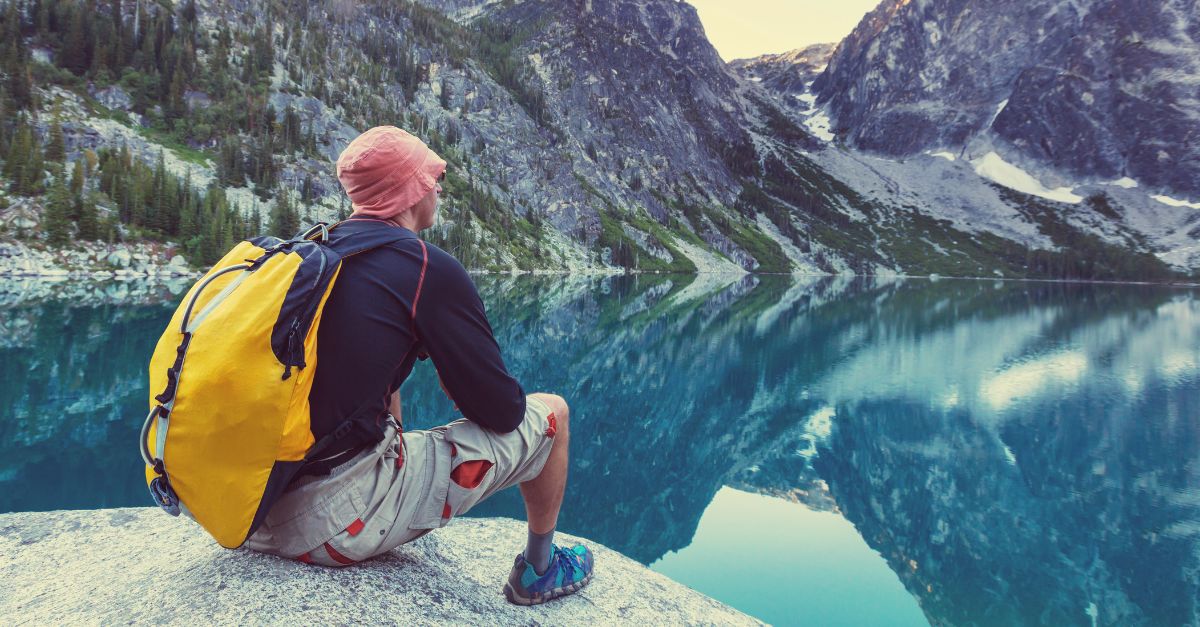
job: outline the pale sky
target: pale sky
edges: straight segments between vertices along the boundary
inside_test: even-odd
[[[839,41],[853,29],[865,14],[877,6],[880,0],[686,0],[696,8],[709,40],[725,61],[771,53],[779,53],[813,44]]]

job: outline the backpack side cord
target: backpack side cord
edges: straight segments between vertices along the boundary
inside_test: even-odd
[[[159,404],[151,409],[145,420],[140,435],[142,456],[147,465],[152,467],[158,476],[152,480],[149,486],[153,500],[172,516],[178,516],[181,511],[178,497],[171,487],[163,459],[170,416],[178,389],[180,373],[194,331],[209,313],[236,288],[256,265],[250,262],[224,268],[208,277],[197,289],[190,300],[179,327],[183,338],[176,350],[176,360],[167,371],[167,386],[155,399]],[[208,285],[218,277],[239,270],[246,271],[223,290],[192,320],[192,312],[199,297]],[[156,419],[156,440],[153,455],[149,449],[148,438],[150,424]]]

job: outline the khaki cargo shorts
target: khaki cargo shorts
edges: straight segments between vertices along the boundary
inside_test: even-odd
[[[320,477],[304,477],[274,505],[261,526],[245,543],[251,549],[327,566],[344,566],[379,555],[447,524],[451,518],[465,513],[474,505],[498,491],[538,477],[548,457],[557,425],[550,407],[534,397],[527,397],[525,419],[515,431],[501,435],[464,419],[430,430],[400,433],[396,422],[390,416],[385,436],[379,444]]]

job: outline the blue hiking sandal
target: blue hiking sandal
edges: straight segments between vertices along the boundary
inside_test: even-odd
[[[526,562],[523,553],[517,556],[504,589],[505,595],[509,602],[520,605],[537,605],[556,598],[574,593],[590,582],[593,572],[593,557],[591,551],[582,545],[566,548],[553,545],[550,564],[545,573],[539,577],[532,565]]]

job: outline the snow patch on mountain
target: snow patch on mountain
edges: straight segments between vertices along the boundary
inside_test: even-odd
[[[1194,202],[1178,199],[1164,195],[1153,195],[1150,197],[1161,203],[1175,207],[1186,207],[1196,209],[1200,209],[1200,202]]]
[[[1008,98],[998,103],[998,104],[996,109],[989,121],[986,127],[991,127],[994,123],[996,119],[1008,104]]]
[[[1138,182],[1129,177],[1121,177],[1123,178],[1105,182],[1105,184],[1112,185],[1126,189],[1132,189],[1138,187]]]
[[[835,135],[831,132],[832,123],[827,113],[823,111],[817,110],[804,120],[805,128],[812,134],[818,138],[826,142],[831,142],[835,140]]]
[[[1055,201],[1074,204],[1083,200],[1082,196],[1074,194],[1072,188],[1062,187],[1050,189],[1024,170],[1007,162],[995,152],[990,152],[981,157],[971,161],[977,174],[996,183],[1014,190]]]
[[[832,122],[827,112],[817,105],[816,96],[811,90],[812,83],[805,84],[805,93],[794,95],[795,99],[807,107],[800,111],[799,114],[805,127],[812,135],[825,142],[832,142],[836,139],[832,131]]]
[[[997,189],[983,183],[967,161],[962,160],[951,162],[945,158],[926,155],[900,161],[872,157],[850,150],[826,149],[813,157],[826,170],[864,195],[885,204],[898,207],[919,207],[939,218],[949,220],[955,228],[969,232],[990,232],[1036,248],[1049,248],[1054,244],[1027,218],[1002,199]]]

